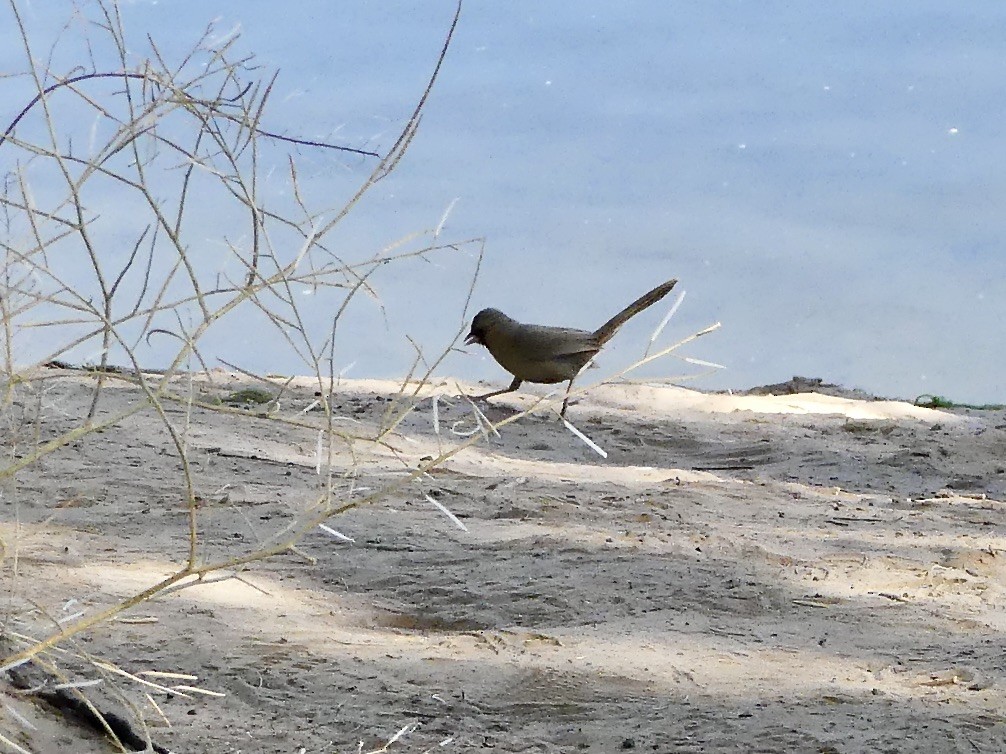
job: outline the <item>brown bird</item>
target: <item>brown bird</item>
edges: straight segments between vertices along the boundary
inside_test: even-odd
[[[657,302],[669,293],[678,280],[671,279],[640,297],[593,332],[577,329],[520,323],[496,309],[487,308],[475,315],[465,345],[478,343],[485,346],[498,363],[515,376],[509,387],[478,396],[475,400],[482,400],[517,390],[523,382],[552,384],[569,380],[560,415],[565,416],[571,386],[576,376],[599,350],[631,318]]]

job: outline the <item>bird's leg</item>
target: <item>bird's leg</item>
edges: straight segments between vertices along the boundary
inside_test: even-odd
[[[571,378],[568,384],[560,413],[560,417],[564,419],[568,404],[570,391],[575,377]]]
[[[518,390],[523,381],[519,378],[515,377],[511,383],[507,388],[487,393],[483,395],[475,396],[473,400],[483,400],[503,394]]]

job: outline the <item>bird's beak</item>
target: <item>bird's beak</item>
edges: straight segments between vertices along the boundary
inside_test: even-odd
[[[470,332],[464,341],[465,345],[472,345],[480,342],[478,335],[474,332]]]

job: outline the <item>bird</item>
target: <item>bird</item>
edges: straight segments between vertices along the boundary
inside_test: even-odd
[[[520,323],[495,308],[486,308],[477,313],[473,319],[470,331],[465,340],[466,345],[480,344],[486,347],[497,362],[513,376],[513,380],[507,388],[476,396],[475,400],[483,400],[518,390],[523,382],[551,384],[569,380],[559,417],[565,417],[571,387],[576,376],[629,319],[659,301],[671,291],[678,280],[672,279],[654,288],[630,304],[593,332],[579,329]]]

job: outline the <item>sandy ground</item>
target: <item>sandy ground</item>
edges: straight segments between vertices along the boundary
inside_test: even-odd
[[[709,395],[670,387],[610,386],[595,389],[570,409],[570,419],[609,455],[604,459],[548,413],[523,417],[447,460],[438,471],[402,485],[407,473],[476,426],[453,381],[425,391],[384,447],[333,445],[338,501],[359,499],[397,483],[377,502],[327,521],[351,543],[315,528],[294,552],[249,566],[235,579],[174,591],[64,645],[67,652],[48,655],[75,681],[103,677],[89,660],[113,663],[133,674],[155,671],[191,674],[189,679],[143,676],[171,687],[190,686],[221,694],[163,693],[114,675],[86,691],[104,709],[120,709],[123,698],[140,709],[155,741],[175,752],[351,752],[376,750],[405,728],[387,751],[608,752],[993,752],[1006,750],[1006,538],[1006,412],[934,411],[900,403],[819,395]],[[161,421],[149,411],[47,456],[3,486],[5,635],[43,636],[133,594],[179,568],[187,556],[187,523],[179,458]],[[321,412],[302,412],[315,398],[311,380],[300,379],[281,398],[278,414],[302,425],[167,403],[168,416],[188,444],[199,504],[200,559],[240,556],[308,515],[323,482],[316,469]],[[94,375],[48,369],[19,390],[7,420],[16,458],[80,422],[89,404]],[[4,684],[0,751],[109,751],[102,742]],[[333,398],[338,428],[364,434],[381,424],[396,386],[360,380],[339,385]],[[229,374],[196,377],[191,390],[207,401],[248,385]],[[140,398],[137,388],[113,380],[104,392],[99,415],[108,417]],[[534,399],[525,392],[500,399],[486,414],[497,422]],[[456,514],[463,530],[429,500]]]

